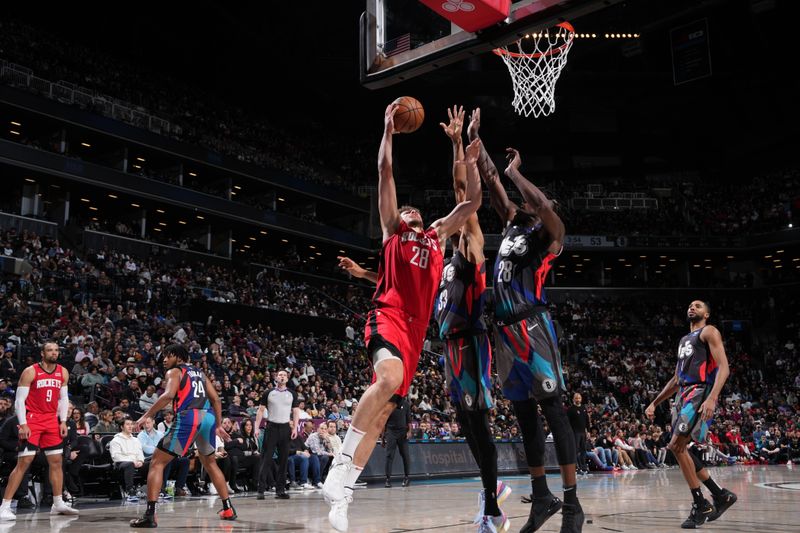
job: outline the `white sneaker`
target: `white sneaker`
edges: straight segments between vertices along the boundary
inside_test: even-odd
[[[16,521],[17,518],[16,515],[10,507],[4,507],[0,509],[0,521]]]
[[[314,485],[315,490],[316,489],[322,489],[323,487],[323,486],[322,482],[319,482]]]
[[[504,533],[508,531],[510,527],[510,522],[504,512],[500,516],[496,517],[490,516],[483,516],[478,525],[478,533]]]
[[[138,503],[139,501],[139,497],[134,493],[132,493],[127,495],[126,499],[126,503]]]
[[[345,491],[345,485],[346,479],[352,467],[352,462],[349,460],[344,460],[340,454],[335,460],[329,471],[322,490],[324,499],[330,504],[344,500],[346,496]]]
[[[61,515],[78,515],[79,511],[72,507],[62,500],[57,503],[53,503],[50,513],[52,515],[60,514]]]
[[[627,465],[623,464],[621,466],[622,470],[627,470],[625,471],[629,470],[629,467]]]
[[[303,484],[302,484],[300,488],[306,490],[313,490],[314,488],[315,487],[311,484],[307,482]]]
[[[209,495],[218,495],[218,492],[216,488],[213,483],[210,483],[209,486],[208,491]]]
[[[349,504],[353,501],[352,496],[346,496],[340,500],[336,501],[331,504],[331,509],[328,516],[331,525],[336,531],[345,532],[348,530],[348,516],[347,516]]]

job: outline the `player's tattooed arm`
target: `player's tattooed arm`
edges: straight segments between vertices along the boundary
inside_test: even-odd
[[[539,216],[545,229],[549,235],[551,240],[548,251],[557,255],[562,251],[565,229],[563,222],[555,211],[553,202],[537,187],[520,173],[521,159],[519,152],[513,148],[507,148],[508,165],[505,173],[514,183],[522,195],[528,208]]]
[[[516,213],[516,207],[514,203],[510,201],[502,184],[499,173],[496,167],[488,153],[484,144],[482,143],[479,157],[477,163],[481,179],[485,184],[489,192],[490,203],[501,219],[504,225],[509,221],[513,219]],[[481,115],[480,108],[476,108],[471,115],[468,130],[468,140],[473,141],[476,139],[480,139],[479,132],[481,121]]]

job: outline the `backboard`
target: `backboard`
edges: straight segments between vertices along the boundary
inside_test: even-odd
[[[366,0],[366,10],[362,15],[360,23],[360,68],[362,85],[372,89],[386,87],[467,58],[516,41],[528,33],[545,30],[561,22],[574,20],[607,6],[618,3],[623,0],[517,0],[512,2],[510,15],[504,22],[474,33],[463,30],[439,15],[417,0]],[[441,0],[456,8],[466,0]]]

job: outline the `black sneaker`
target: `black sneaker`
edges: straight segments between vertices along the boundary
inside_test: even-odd
[[[403,487],[407,487],[410,485],[410,481],[409,477],[404,477],[402,484]]]
[[[17,509],[30,509],[35,508],[35,506],[28,497],[24,497],[20,499],[19,498],[17,505]]]
[[[135,528],[157,528],[157,523],[154,515],[145,514],[142,518],[135,519],[130,521],[130,527]]]
[[[697,504],[693,503],[691,512],[688,518],[681,524],[681,528],[686,529],[694,529],[706,522],[708,518],[715,510],[713,505],[706,500],[704,500],[702,505],[699,508]]]
[[[257,500],[265,500],[265,493],[262,491],[258,491],[257,496]]]
[[[533,499],[529,518],[525,525],[521,528],[520,533],[531,533],[540,529],[545,522],[552,516],[562,509],[563,504],[560,499],[550,494],[549,498]]]
[[[581,533],[585,518],[583,511],[579,503],[577,504],[563,504],[562,511],[562,525],[559,533]]]
[[[738,500],[737,495],[726,489],[723,489],[723,494],[713,498],[715,511],[711,513],[707,516],[707,521],[711,522],[717,519]]]
[[[276,494],[275,499],[281,499],[285,500],[290,499],[290,495],[284,492],[282,493],[280,493]]]

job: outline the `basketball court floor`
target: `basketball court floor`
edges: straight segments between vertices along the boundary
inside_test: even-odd
[[[655,533],[680,531],[680,524],[690,511],[690,494],[678,470],[661,470],[592,475],[579,481],[580,498],[591,524],[584,525],[583,532],[640,532]],[[367,488],[357,490],[350,514],[350,531],[357,533],[449,532],[475,531],[470,522],[476,510],[479,484],[475,478],[414,483],[408,488]],[[318,491],[292,493],[292,499],[257,501],[254,495],[237,496],[234,502],[240,518],[235,522],[220,522],[214,514],[221,504],[217,498],[186,499],[160,506],[158,531],[222,531],[226,533],[274,531],[333,532],[326,520],[328,508]],[[702,529],[723,532],[800,532],[800,469],[790,469],[784,466],[752,467],[713,469],[712,474],[720,483],[738,494],[740,500],[717,522],[704,525]],[[0,523],[0,533],[13,532],[87,533],[131,531],[127,522],[144,511],[144,504],[79,504],[81,517],[50,517],[48,512],[20,513],[17,523]],[[503,478],[515,491],[502,507],[512,519],[511,532],[517,532],[527,518],[530,506],[520,503],[520,497],[530,492],[530,485],[526,476]],[[558,532],[560,517],[556,516],[539,531]],[[549,476],[548,481],[554,494],[561,495],[559,476]]]

